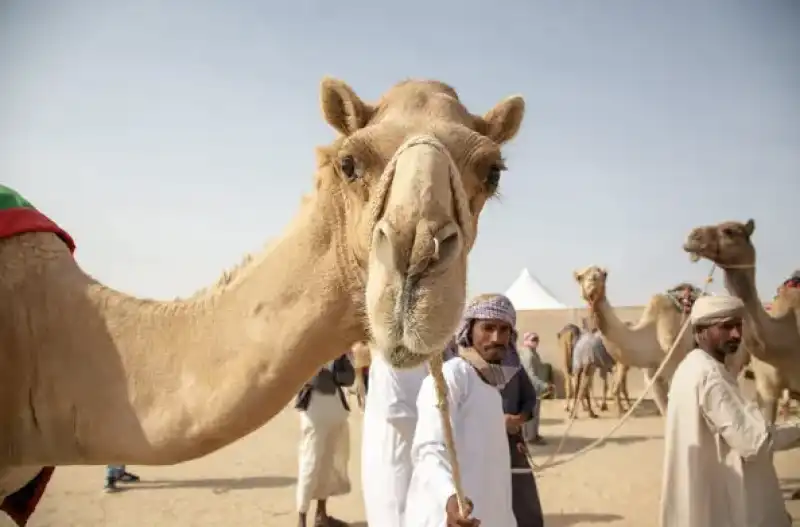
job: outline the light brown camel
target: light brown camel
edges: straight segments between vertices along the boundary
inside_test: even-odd
[[[574,273],[574,277],[580,286],[582,296],[589,305],[590,315],[603,336],[610,345],[607,349],[617,362],[644,370],[645,380],[649,383],[675,341],[685,320],[685,309],[677,305],[674,298],[667,294],[660,293],[652,296],[638,322],[630,327],[621,321],[606,297],[606,281],[608,274],[606,270],[597,266],[591,266]],[[653,384],[653,392],[654,400],[662,416],[666,414],[667,400],[667,387],[678,364],[694,346],[694,340],[691,331],[686,330],[660,376]]]
[[[756,223],[751,219],[744,223],[730,221],[714,225],[697,227],[690,232],[684,245],[684,250],[690,254],[695,261],[702,257],[712,261],[724,270],[726,288],[731,294],[740,298],[746,307],[743,344],[751,356],[751,367],[754,374],[759,404],[767,420],[772,423],[776,421],[777,406],[784,389],[800,393],[800,290],[793,288],[782,288],[768,313],[759,298],[755,283],[756,252],[751,239]]]
[[[557,333],[558,344],[561,356],[563,360],[563,372],[565,403],[565,411],[570,413],[571,403],[574,393],[573,356],[574,346],[580,336],[581,330],[576,324],[568,324]]]
[[[51,233],[28,233],[0,240],[0,365],[0,486],[5,496],[48,465],[125,463],[157,465],[173,464],[197,458],[229,444],[261,426],[282,409],[317,369],[367,334],[392,366],[409,367],[423,362],[449,339],[462,313],[466,291],[467,254],[475,242],[479,215],[486,201],[495,194],[504,166],[500,148],[517,134],[524,115],[524,101],[519,95],[505,99],[483,116],[470,114],[453,88],[436,81],[405,81],[391,88],[375,105],[363,101],[340,80],[326,79],[321,84],[322,113],[339,135],[331,145],[318,149],[314,188],[281,238],[231,272],[211,288],[183,301],[137,299],[100,284],[81,270],[63,242]]]

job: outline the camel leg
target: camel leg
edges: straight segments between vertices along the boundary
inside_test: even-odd
[[[570,369],[564,369],[564,381],[565,403],[565,412],[570,412],[570,403],[573,397],[573,376],[569,373]]]
[[[597,414],[593,410],[591,402],[591,382],[594,372],[594,368],[590,365],[582,367],[578,375],[578,381],[575,399],[575,403],[577,406],[577,400],[580,398],[583,403],[585,408],[588,413],[590,418],[598,418]]]
[[[582,368],[577,371],[573,380],[575,384],[572,386],[573,390],[571,390],[571,397],[567,401],[567,408],[570,408],[570,414],[574,413],[574,414],[577,419],[578,412],[578,408],[580,393],[580,387],[583,385],[584,373]]]
[[[600,411],[608,411],[608,406],[607,402],[608,396],[608,387],[609,389],[608,380],[608,372],[602,370],[600,373],[602,384],[602,395]]]
[[[658,409],[661,416],[666,416],[668,397],[666,388],[660,379],[657,379],[653,384],[652,390],[654,401]],[[649,368],[644,371],[645,382],[649,384],[657,370],[657,368]]]
[[[623,370],[623,366],[621,364],[617,364],[612,371],[613,376],[612,381],[612,392],[614,396],[619,415],[623,415],[624,411],[622,399],[622,390],[623,390],[621,374]]]
[[[565,386],[565,411],[569,413],[571,410],[571,403],[577,393],[577,376],[569,374],[565,374],[564,380]]]
[[[632,405],[628,390],[627,377],[628,379],[628,373],[630,369],[627,365],[623,365],[620,375],[621,379],[622,393],[627,405],[628,410]]]

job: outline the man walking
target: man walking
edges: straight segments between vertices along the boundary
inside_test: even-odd
[[[327,501],[330,497],[348,494],[351,489],[348,471],[349,453],[349,431],[348,424],[349,408],[342,387],[351,386],[355,379],[355,371],[346,353],[321,369],[311,380],[306,383],[298,394],[295,406],[300,412],[301,438],[299,453],[299,470],[297,486],[297,503],[299,518],[298,527],[307,527],[306,519],[311,500],[317,500],[314,527],[340,527],[347,524],[327,514]]]

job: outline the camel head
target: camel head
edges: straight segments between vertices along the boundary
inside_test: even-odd
[[[580,286],[582,298],[591,305],[593,305],[605,297],[607,273],[606,269],[596,266],[591,266],[581,270],[574,271],[573,276]]]
[[[506,98],[483,116],[470,114],[453,88],[436,81],[406,81],[394,86],[374,104],[363,102],[349,86],[339,80],[325,79],[322,84],[322,109],[327,122],[340,134],[333,144],[320,150],[317,192],[329,192],[336,196],[336,238],[348,284],[359,284],[353,295],[357,306],[363,309],[374,346],[394,367],[410,368],[426,360],[436,351],[441,352],[462,315],[466,293],[467,257],[477,235],[478,219],[485,202],[497,192],[504,164],[500,148],[517,134],[524,115],[524,100],[518,96]]]
[[[709,226],[702,226],[693,229],[689,234],[683,248],[689,254],[694,262],[704,257],[722,267],[752,266],[755,262],[755,248],[750,240],[755,228],[754,220],[750,219],[745,223],[731,221]]]

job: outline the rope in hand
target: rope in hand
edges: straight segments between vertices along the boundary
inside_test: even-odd
[[[561,451],[571,427],[575,420],[577,404],[574,404],[568,425],[555,452],[549,456],[543,464],[538,465],[534,462],[530,453],[526,451],[528,462],[531,469],[512,469],[512,473],[523,473],[540,472],[553,467],[565,464],[585,454],[599,446],[612,436],[626,422],[648,394],[668,363],[678,346],[690,323],[690,318],[687,316],[678,334],[675,338],[672,345],[660,365],[640,396],[609,432],[583,448],[560,460],[553,460]],[[713,274],[718,266],[713,263],[706,279],[702,293],[704,296],[713,280]]]
[[[452,471],[452,477],[460,514],[463,519],[467,517],[466,497],[463,490],[461,478],[460,466],[458,461],[451,421],[447,385],[443,373],[443,369],[444,353],[435,353],[429,362],[430,373],[433,378],[438,407],[444,433],[445,445],[451,463]]]

